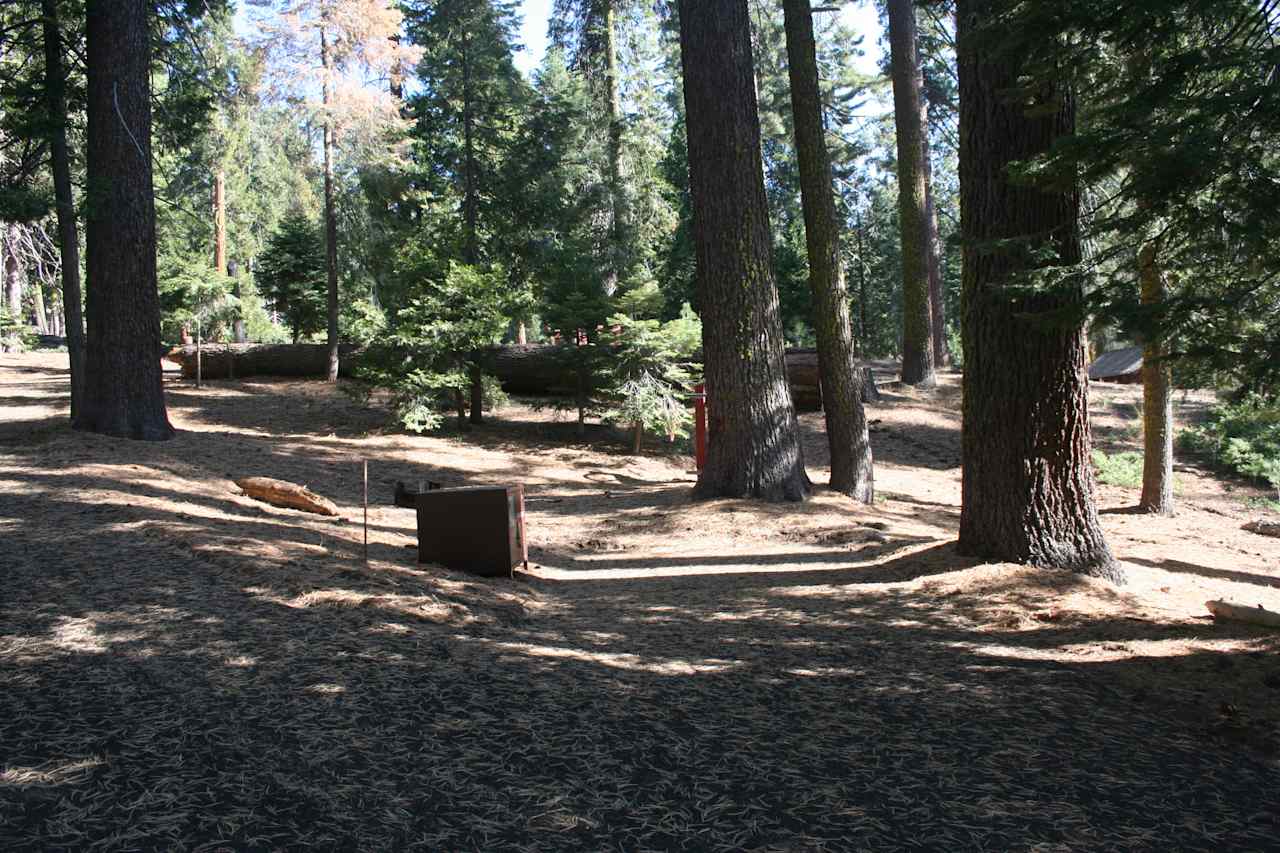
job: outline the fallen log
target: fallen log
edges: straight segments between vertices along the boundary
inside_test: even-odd
[[[244,378],[256,376],[320,377],[326,375],[329,352],[325,344],[216,344],[201,345],[201,374],[206,379]],[[576,387],[572,344],[527,344],[492,347],[485,350],[480,359],[486,370],[495,376],[508,393],[534,395],[571,395]],[[821,385],[817,354],[815,349],[791,349],[786,352],[785,365],[794,404],[800,410],[809,411],[821,409]],[[178,364],[184,378],[193,379],[196,374],[197,349],[193,344],[170,348],[163,357]],[[340,347],[340,376],[350,376],[359,359],[362,349],[350,343]],[[869,367],[863,367],[864,385],[863,402],[874,402],[880,399]]]
[[[1206,601],[1206,608],[1213,614],[1215,618],[1280,629],[1280,613],[1264,609],[1260,606],[1252,607],[1234,604],[1219,600]]]
[[[252,376],[325,376],[328,368],[328,346],[324,344],[201,344],[201,372],[204,379],[242,378]],[[184,378],[193,379],[196,374],[197,348],[194,344],[170,348],[165,357],[179,365]],[[351,344],[342,344],[340,348],[340,375],[349,376],[361,348]]]
[[[327,516],[338,516],[337,506],[331,501],[310,491],[307,487],[286,481],[264,477],[248,477],[234,481],[249,497],[277,506],[301,510]]]
[[[1253,521],[1243,525],[1244,530],[1260,535],[1271,537],[1280,538],[1280,523],[1276,522],[1260,521]]]

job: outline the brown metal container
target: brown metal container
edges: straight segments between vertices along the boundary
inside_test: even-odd
[[[527,563],[527,549],[524,532],[523,488],[519,485],[507,487],[484,486],[437,489],[416,494],[419,563],[438,563],[449,568],[487,577],[510,577],[514,566]]]

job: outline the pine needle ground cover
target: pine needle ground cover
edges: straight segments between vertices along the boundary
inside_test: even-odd
[[[573,427],[518,406],[464,438],[381,434],[386,412],[366,412],[320,382],[170,383],[177,439],[149,445],[75,433],[65,427],[65,356],[0,357],[0,846],[7,850],[67,849],[778,850],[1259,850],[1275,846],[1280,667],[1274,635],[1203,619],[1203,600],[1220,596],[1280,609],[1280,541],[1243,534],[1240,496],[1209,477],[1186,471],[1176,520],[1130,515],[1131,491],[1103,486],[1104,523],[1132,581],[1124,589],[1023,567],[974,565],[953,555],[959,472],[955,382],[928,396],[896,391],[870,411],[882,500],[869,509],[824,492],[802,507],[724,501],[690,504],[688,460],[572,444]],[[423,478],[453,484],[522,481],[528,490],[532,570],[514,581],[482,581],[413,564],[413,513],[390,506],[391,482]],[[339,521],[254,503],[230,482],[248,474],[304,482],[339,504]],[[371,466],[370,562],[361,560],[359,461]],[[825,479],[820,414],[804,418],[811,477]],[[1124,425],[1100,418],[1103,437]]]

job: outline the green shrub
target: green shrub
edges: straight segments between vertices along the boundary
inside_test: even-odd
[[[1122,452],[1110,455],[1100,450],[1093,450],[1092,461],[1096,471],[1098,481],[1105,484],[1138,489],[1142,485],[1143,467],[1143,453],[1132,451]]]
[[[701,342],[701,324],[689,305],[685,303],[679,317],[665,323],[655,319],[634,319],[620,313],[609,319],[611,330],[605,338],[611,349],[607,373],[606,394],[613,407],[606,413],[606,420],[630,429],[634,434],[633,451],[640,452],[643,432],[647,431],[663,435],[671,442],[687,435],[692,418],[687,397],[696,378],[697,368],[691,358]]]
[[[1182,430],[1178,437],[1180,448],[1207,456],[1213,463],[1250,478],[1269,484],[1280,492],[1280,405],[1254,397],[1238,403],[1217,406],[1212,409],[1206,424]]]

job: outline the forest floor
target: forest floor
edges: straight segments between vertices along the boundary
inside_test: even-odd
[[[1261,491],[1180,463],[1176,518],[1132,514],[1136,489],[1101,486],[1102,523],[1130,581],[1120,588],[1069,574],[962,559],[954,551],[960,499],[958,377],[925,394],[890,388],[870,412],[879,499],[869,508],[821,489],[803,506],[690,500],[691,459],[673,453],[627,454],[625,437],[596,426],[580,441],[572,421],[516,403],[468,434],[417,437],[386,430],[386,416],[319,382],[248,380],[205,385],[166,378],[175,440],[149,445],[70,431],[65,354],[0,355],[0,848],[269,850],[287,847],[454,850],[1210,850],[1274,848],[1280,835],[1280,634],[1209,619],[1203,602],[1216,597],[1280,610],[1280,542],[1240,530]],[[525,485],[531,566],[511,580],[483,580],[415,564],[413,511],[390,506],[393,481]],[[231,480],[256,474],[306,483],[340,505],[338,520],[263,505],[242,495]],[[1137,447],[1137,387],[1094,386],[1094,437],[1108,452]],[[821,414],[801,417],[811,479],[826,482]],[[361,461],[370,468],[369,561],[362,561]],[[1194,420],[1211,401],[1204,395],[1179,396],[1178,417]]]

